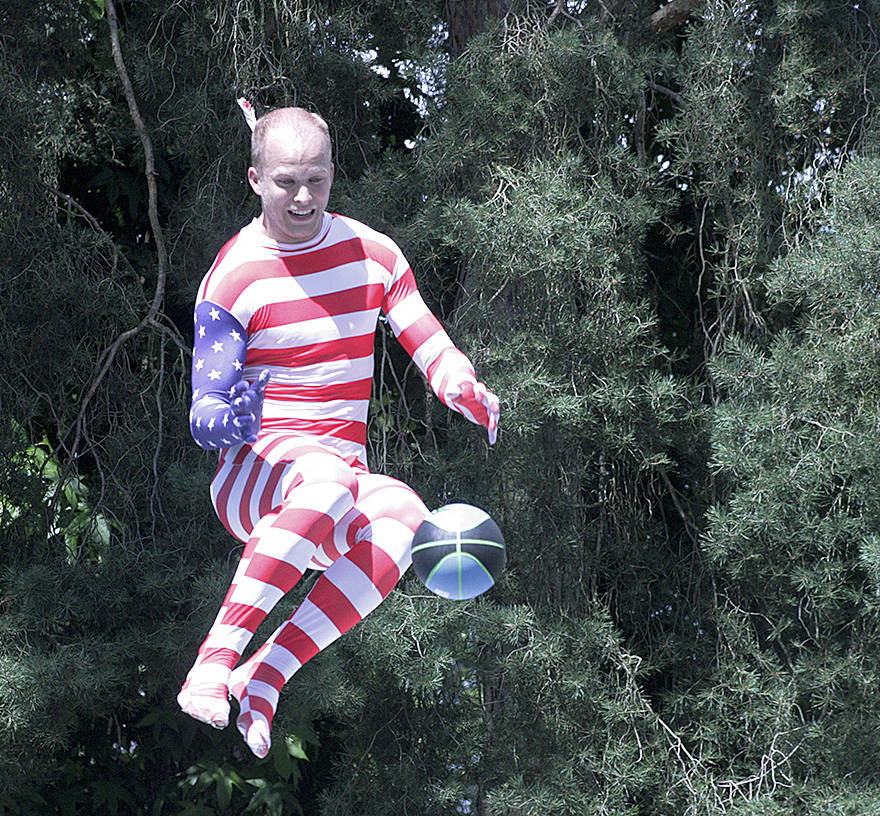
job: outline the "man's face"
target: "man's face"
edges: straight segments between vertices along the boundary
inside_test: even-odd
[[[320,231],[333,180],[334,168],[330,158],[330,144],[326,136],[316,128],[293,129],[279,125],[267,134],[260,168],[249,167],[248,178],[253,190],[261,199],[263,229],[270,238],[280,243],[299,243],[309,241]]]

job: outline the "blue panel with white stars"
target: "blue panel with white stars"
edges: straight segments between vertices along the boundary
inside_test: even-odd
[[[191,431],[194,439],[203,448],[214,449],[240,443],[241,439],[232,423],[230,402],[234,387],[240,380],[246,357],[246,331],[232,314],[222,307],[209,301],[203,301],[195,308],[195,334],[192,373],[192,406],[190,414]]]

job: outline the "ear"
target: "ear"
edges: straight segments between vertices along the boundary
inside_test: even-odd
[[[252,189],[256,195],[260,196],[261,194],[260,178],[258,170],[251,165],[248,169],[247,174],[248,181]]]

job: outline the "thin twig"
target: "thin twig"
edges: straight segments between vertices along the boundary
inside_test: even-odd
[[[153,144],[140,113],[133,87],[123,59],[119,39],[118,18],[114,0],[105,0],[105,9],[107,15],[112,56],[122,85],[133,123],[142,144],[145,160],[145,174],[148,191],[148,215],[157,251],[157,278],[152,302],[147,312],[138,325],[121,333],[102,354],[103,362],[81,402],[75,425],[76,431],[70,451],[73,457],[77,457],[86,410],[123,344],[136,335],[147,326],[158,326],[157,319],[165,292],[168,261],[164,235],[158,216],[158,195]]]

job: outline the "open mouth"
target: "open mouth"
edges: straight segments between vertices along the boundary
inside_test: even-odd
[[[314,216],[315,211],[316,210],[312,209],[307,211],[302,212],[298,211],[288,211],[290,216],[296,220],[308,220]]]

